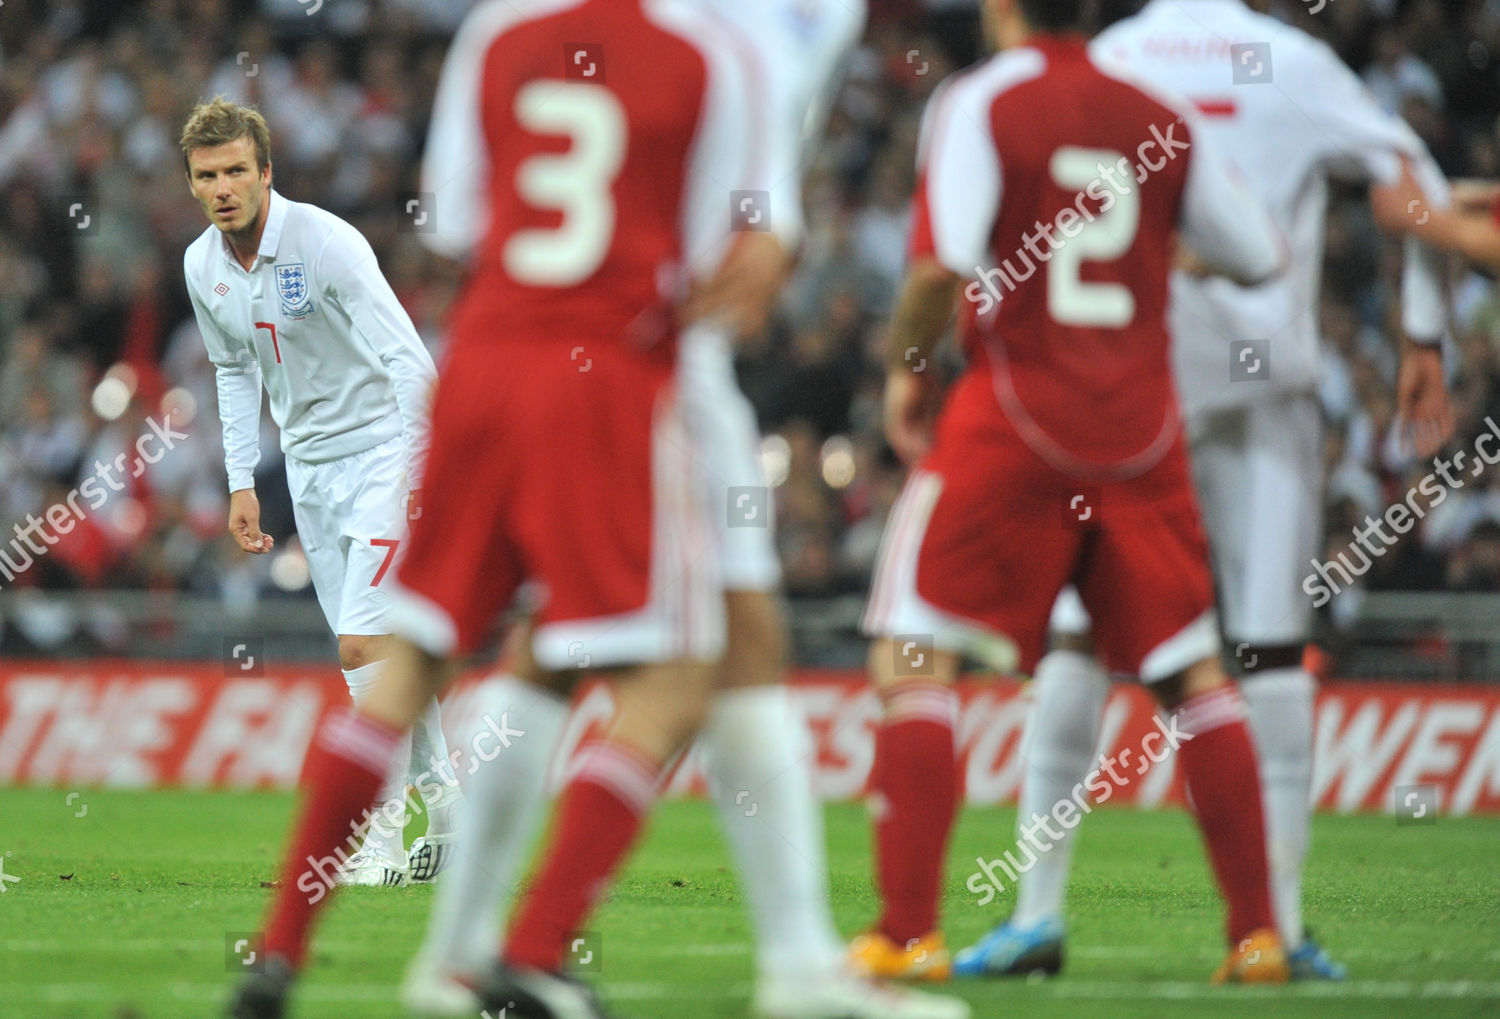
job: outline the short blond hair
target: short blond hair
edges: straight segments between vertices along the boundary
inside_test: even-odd
[[[179,143],[183,154],[185,169],[191,174],[189,155],[193,150],[225,144],[249,136],[255,147],[258,171],[263,171],[271,162],[270,132],[264,118],[253,106],[237,104],[221,95],[200,103],[192,111],[183,129]]]

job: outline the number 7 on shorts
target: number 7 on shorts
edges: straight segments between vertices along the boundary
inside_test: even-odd
[[[375,587],[379,585],[391,565],[400,539],[371,539],[370,544],[377,547],[382,547],[386,550],[380,566],[375,574],[370,586]]]

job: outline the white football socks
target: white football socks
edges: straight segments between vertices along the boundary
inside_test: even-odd
[[[1285,668],[1253,673],[1240,678],[1239,687],[1250,712],[1250,726],[1256,747],[1262,785],[1272,897],[1282,941],[1289,950],[1297,949],[1304,939],[1301,900],[1302,871],[1309,846],[1314,730],[1314,678],[1302,668]]]
[[[492,684],[483,704],[486,719],[474,730],[473,741],[464,748],[466,778],[452,863],[438,884],[422,954],[436,968],[462,975],[479,975],[498,955],[501,924],[522,865],[548,802],[547,773],[569,717],[569,702],[544,689],[507,675]],[[498,737],[480,738],[485,729],[506,734],[503,743]]]
[[[1034,815],[1049,815],[1057,802],[1072,799],[1075,786],[1084,781],[1093,764],[1101,729],[1103,709],[1110,693],[1109,679],[1095,658],[1075,651],[1055,651],[1042,658],[1031,685],[1034,703],[1025,738],[1025,770],[1018,806],[1018,824],[1027,824]],[[1036,863],[1018,879],[1016,906],[1011,920],[1024,927],[1048,918],[1062,920],[1076,829],[1058,826],[1064,837],[1052,843],[1051,850],[1037,854]]]
[[[840,968],[845,950],[833,923],[828,895],[822,808],[812,790],[811,763],[815,752],[805,725],[793,708],[788,688],[779,684],[723,691],[716,696],[699,740],[711,792],[745,887],[756,938],[758,968],[763,975],[783,980],[817,980]]]
[[[404,836],[406,811],[405,802],[408,773],[412,762],[411,740],[399,742],[386,778],[378,793],[370,824],[363,843],[363,848],[403,870],[407,860]],[[383,659],[352,670],[342,670],[355,705],[359,705],[377,681],[384,664]],[[394,805],[398,802],[402,805],[399,812]]]
[[[442,728],[440,704],[433,698],[412,730],[411,759],[408,777],[423,798],[428,820],[426,835],[431,836],[451,834],[455,829],[455,811],[460,801],[459,784],[453,769]],[[435,792],[436,796],[429,800],[428,795]]]

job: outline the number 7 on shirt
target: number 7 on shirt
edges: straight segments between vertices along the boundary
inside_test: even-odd
[[[263,328],[269,330],[275,353],[275,359],[278,364],[282,363],[282,359],[280,354],[275,323],[259,322],[254,323],[255,328],[259,329]]]

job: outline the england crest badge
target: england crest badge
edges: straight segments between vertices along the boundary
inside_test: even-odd
[[[275,266],[275,273],[278,292],[281,300],[283,313],[290,318],[301,318],[311,313],[313,308],[309,292],[305,269],[301,262]]]

